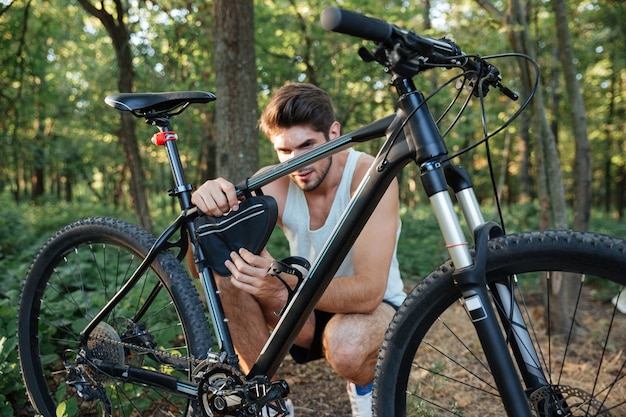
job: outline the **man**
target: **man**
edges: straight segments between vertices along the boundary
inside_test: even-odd
[[[398,187],[395,180],[388,189],[342,265],[294,343],[291,353],[295,360],[300,363],[324,357],[338,374],[347,379],[353,416],[371,416],[371,390],[377,354],[385,332],[396,308],[405,297],[395,254],[400,229]],[[335,225],[373,160],[371,156],[350,149],[312,164],[264,187],[263,193],[275,197],[278,207],[278,224],[282,227],[289,242],[291,254],[313,261]],[[222,299],[235,346],[244,372],[249,370],[268,338],[268,332],[278,321],[274,311],[280,311],[287,301],[287,290],[278,279],[265,279],[273,258],[264,250],[258,257],[245,249],[233,254],[226,264],[232,276],[219,282]],[[326,92],[310,84],[288,84],[275,92],[260,119],[260,129],[270,139],[281,163],[340,135],[340,124],[336,121],[332,103]],[[194,194],[192,200],[200,210],[216,217],[239,208],[234,185],[222,178],[205,182]]]

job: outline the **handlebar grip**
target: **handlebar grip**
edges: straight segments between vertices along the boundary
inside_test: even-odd
[[[328,7],[322,11],[320,20],[322,27],[327,30],[345,34],[380,43],[384,43],[391,37],[393,30],[392,25],[385,21],[335,7]]]

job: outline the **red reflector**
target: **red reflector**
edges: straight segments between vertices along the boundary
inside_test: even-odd
[[[160,132],[153,135],[152,139],[152,143],[156,145],[160,146],[164,145],[167,141],[173,140],[176,141],[177,139],[177,135],[175,132],[169,131],[165,131],[167,132]]]

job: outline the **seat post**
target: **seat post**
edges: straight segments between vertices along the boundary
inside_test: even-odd
[[[174,181],[174,186],[170,191],[170,196],[174,196],[178,198],[182,210],[187,210],[193,207],[191,200],[191,193],[194,187],[185,181],[184,171],[176,143],[178,136],[172,129],[169,121],[169,117],[160,117],[157,119],[148,119],[148,123],[158,127],[159,132],[153,136],[152,141],[155,145],[165,147],[171,170]]]

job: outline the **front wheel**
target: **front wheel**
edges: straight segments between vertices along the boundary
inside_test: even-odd
[[[131,224],[110,218],[92,218],[73,223],[55,234],[42,248],[33,262],[24,283],[18,314],[18,334],[20,366],[29,397],[37,412],[47,417],[59,415],[78,416],[184,416],[193,411],[192,403],[185,397],[174,395],[162,389],[125,382],[108,375],[94,361],[104,361],[117,366],[131,366],[165,373],[185,380],[190,377],[194,359],[205,358],[211,344],[209,328],[198,294],[185,271],[172,254],[162,253],[124,298],[84,341],[79,336],[87,325],[125,283],[145,257],[155,240],[150,234]]]
[[[497,238],[489,242],[487,261],[487,278],[492,291],[495,283],[506,283],[514,295],[537,355],[528,350],[517,354],[518,364],[533,359],[524,369],[541,370],[547,384],[539,388],[529,388],[526,392],[532,412],[538,416],[626,416],[626,292],[621,292],[626,280],[626,241],[588,233],[558,231],[525,233]],[[462,296],[454,282],[452,264],[446,263],[430,274],[411,292],[395,316],[385,337],[377,365],[374,393],[375,412],[376,416],[503,416],[505,411],[473,325],[460,300]],[[517,333],[525,333],[519,319],[511,326],[501,302],[493,299],[494,310],[504,317],[504,338],[511,343]],[[563,294],[561,298],[547,295],[557,293]],[[519,377],[524,373],[517,369]]]

